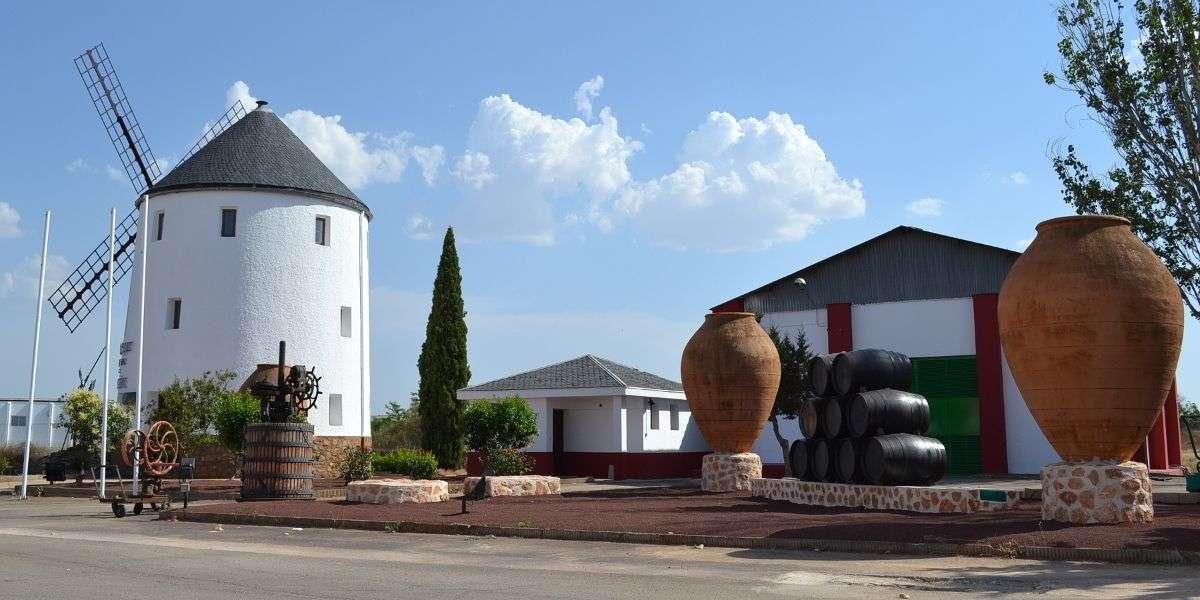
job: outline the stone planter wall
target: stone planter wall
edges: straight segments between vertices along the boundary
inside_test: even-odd
[[[938,488],[907,486],[879,486],[805,481],[797,479],[755,479],[750,482],[752,496],[801,504],[830,507],[856,507],[884,510],[895,510],[925,513],[972,513],[1011,509],[1020,501],[1021,491],[1003,491],[1004,500],[987,501],[981,500],[981,490],[961,488]]]
[[[489,497],[502,496],[523,496],[556,495],[561,492],[561,483],[558,477],[538,475],[525,475],[521,476],[490,476],[486,478],[484,495]],[[464,481],[464,494],[470,495],[479,484],[481,477],[467,477]]]

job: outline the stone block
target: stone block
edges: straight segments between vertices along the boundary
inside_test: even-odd
[[[525,496],[556,495],[561,493],[561,482],[558,477],[538,475],[524,475],[520,476],[490,476],[486,478],[484,495],[488,497],[509,496]],[[481,477],[467,477],[464,481],[464,494],[471,494],[479,484]]]
[[[351,502],[360,502],[374,504],[426,503],[447,501],[449,497],[447,481],[436,480],[383,479],[350,482],[346,490],[346,501]]]

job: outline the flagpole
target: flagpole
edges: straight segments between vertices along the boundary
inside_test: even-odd
[[[48,244],[48,239],[51,217],[51,210],[45,210],[44,229],[37,297],[37,306],[35,322],[35,330],[30,380],[30,387],[26,425],[26,437],[24,451],[20,499],[27,499],[27,492],[31,446],[32,440],[34,404],[39,346],[40,346],[40,329],[42,317]]]
[[[112,328],[113,296],[115,226],[116,222],[116,208],[110,208],[110,224],[107,281],[107,302],[106,331],[104,351],[105,368],[103,382],[104,387],[101,417],[101,434],[99,456],[100,473],[99,494],[101,499],[107,498],[106,494],[107,466],[108,416],[110,397],[110,385],[111,359],[110,355]]]
[[[142,428],[143,378],[144,346],[144,330],[147,258],[149,242],[149,206],[150,194],[143,194],[142,231],[138,234],[141,239],[141,248],[138,331],[137,350],[138,365],[137,370],[137,381],[134,412],[134,425],[139,432]],[[132,485],[134,494],[140,494],[139,481],[139,474],[140,452],[136,448],[134,452],[136,458],[132,470]]]

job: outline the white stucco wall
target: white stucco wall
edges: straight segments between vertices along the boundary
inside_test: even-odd
[[[975,355],[973,303],[971,298],[958,298],[859,305],[853,305],[851,311],[853,344],[856,349],[875,348],[897,351],[913,357]]]
[[[623,430],[614,417],[614,409],[622,420],[626,417],[619,398],[596,397],[572,399],[554,408],[563,408],[563,440],[565,452],[612,452],[621,451],[622,447],[618,441]]]
[[[630,427],[628,434],[630,452],[637,446],[637,451],[683,451],[687,452],[708,451],[709,447],[700,434],[698,427],[691,417],[690,408],[685,400],[654,399],[654,408],[650,409],[646,398],[629,398],[627,402]],[[678,414],[678,429],[672,429],[670,416],[672,404],[676,407]],[[659,428],[652,428],[651,410],[659,412]]]
[[[761,323],[764,329],[774,326],[782,333],[795,340],[799,331],[803,331],[813,354],[823,354],[828,352],[828,322],[825,308],[815,310],[780,312],[764,314]]]
[[[764,464],[782,464],[785,460],[782,450],[775,436],[771,425],[768,421],[755,442],[752,451],[760,456]],[[795,419],[780,419],[781,434],[788,440],[789,446],[792,441],[803,438],[799,428],[799,421]]]
[[[1003,356],[1002,363],[1006,436],[1008,469],[1011,474],[1038,474],[1045,465],[1060,461],[1059,458],[1034,420],[1014,380],[1008,365],[1007,358]]]
[[[367,220],[354,210],[313,197],[275,192],[210,190],[172,193],[151,197],[145,324],[145,405],[150,407],[156,391],[178,377],[193,377],[215,368],[235,370],[238,384],[253,371],[257,363],[276,362],[279,340],[287,341],[287,362],[317,367],[323,393],[316,410],[309,415],[318,435],[352,436],[369,435],[369,410],[369,358],[366,353],[369,317],[365,293],[360,294],[360,249],[363,289],[368,289],[366,248]],[[129,342],[137,340],[142,240],[140,234],[132,272],[129,304],[123,340]],[[123,394],[137,389],[137,347],[122,355]],[[221,208],[238,208],[236,237],[226,238],[220,236]],[[342,395],[342,426],[329,426],[328,394]],[[329,216],[330,244],[325,246],[314,243],[315,217]],[[172,298],[182,298],[181,324],[178,330],[168,329],[168,300]],[[352,308],[352,330],[349,338],[340,335],[340,307]],[[163,240],[155,240],[155,213],[165,211]]]

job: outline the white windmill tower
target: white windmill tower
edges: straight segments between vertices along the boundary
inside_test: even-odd
[[[144,194],[118,228],[114,274],[118,280],[133,271],[117,387],[123,398],[135,393],[140,354],[144,406],[153,407],[158,391],[176,378],[195,377],[209,370],[232,370],[243,380],[261,363],[274,362],[281,339],[287,342],[289,363],[316,366],[322,377],[322,400],[309,416],[321,446],[358,445],[370,436],[369,321],[367,239],[370,210],[263,102],[248,114],[236,103],[173,170],[162,178],[101,44],[75,60],[136,190]],[[50,302],[67,327],[73,332],[104,298],[108,248],[106,239],[51,296]],[[142,314],[140,280],[145,249],[144,349],[136,348]],[[139,223],[148,231],[148,241],[140,238]]]

